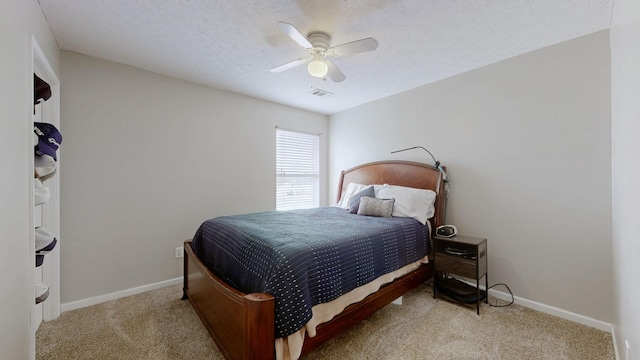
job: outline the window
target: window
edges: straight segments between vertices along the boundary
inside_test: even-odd
[[[319,135],[298,132],[280,129],[276,129],[276,210],[287,210],[311,208],[319,206]]]

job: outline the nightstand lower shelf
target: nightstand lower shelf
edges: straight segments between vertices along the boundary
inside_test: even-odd
[[[437,285],[437,291],[458,302],[466,304],[475,304],[485,299],[485,290],[479,290],[475,287],[454,278],[449,278],[444,280],[439,281]]]

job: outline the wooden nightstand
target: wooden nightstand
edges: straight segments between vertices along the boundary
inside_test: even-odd
[[[478,238],[458,235],[450,238],[433,236],[434,254],[433,260],[435,265],[436,275],[434,278],[433,295],[435,299],[437,291],[444,293],[455,300],[467,303],[476,303],[477,313],[479,316],[480,301],[488,302],[486,292],[480,290],[479,285],[480,280],[484,275],[485,281],[485,289],[488,289],[487,241],[485,238]],[[449,277],[444,275],[453,274],[476,280],[476,284],[475,288],[468,284]],[[473,301],[465,301],[465,294],[467,299],[473,299]],[[474,291],[476,296],[472,296]]]

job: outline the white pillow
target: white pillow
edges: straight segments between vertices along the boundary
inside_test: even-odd
[[[345,209],[349,209],[349,199],[354,195],[372,185],[367,185],[355,183],[349,183],[346,189],[342,193],[340,200],[337,204],[331,206],[342,208]],[[374,192],[378,192],[376,191],[384,185],[374,185]]]
[[[339,207],[345,209],[349,209],[349,203],[348,205],[349,200],[352,196],[371,185],[366,185],[355,183],[349,183],[346,189],[343,191],[339,202],[333,206]]]
[[[394,198],[395,200],[392,217],[410,217],[415,219],[424,225],[435,213],[435,209],[434,205],[436,196],[435,192],[431,190],[421,189],[392,185],[385,184],[375,190],[376,198],[380,198],[389,199]]]

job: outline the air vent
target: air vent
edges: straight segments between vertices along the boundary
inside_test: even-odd
[[[314,89],[309,93],[312,95],[314,95],[320,97],[330,97],[334,94],[333,93],[320,89]]]

